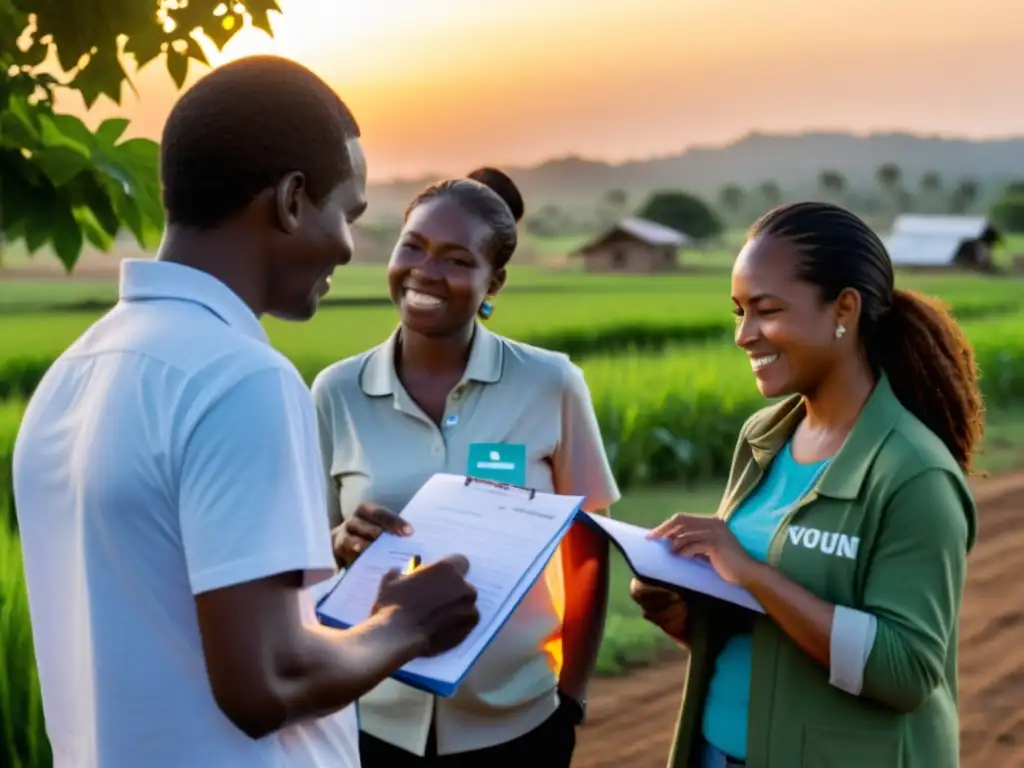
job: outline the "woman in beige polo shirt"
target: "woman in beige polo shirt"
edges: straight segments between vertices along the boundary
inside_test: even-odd
[[[480,169],[467,178],[441,182],[425,189],[411,203],[388,269],[389,292],[401,318],[398,329],[382,345],[328,367],[314,382],[325,466],[330,479],[330,517],[339,564],[348,564],[386,527],[395,527],[387,509],[399,511],[434,472],[469,474],[470,457],[483,448],[504,451],[520,464],[518,483],[549,492],[584,495],[587,511],[604,511],[619,499],[582,372],[565,355],[518,343],[489,332],[479,321],[494,312],[494,299],[506,281],[506,266],[515,249],[523,201],[511,179],[495,169]],[[607,546],[587,527],[574,526],[547,570],[451,699],[439,699],[389,679],[359,701],[363,768],[399,768],[406,765],[467,768],[532,763],[552,768],[569,765],[603,628],[607,590]]]

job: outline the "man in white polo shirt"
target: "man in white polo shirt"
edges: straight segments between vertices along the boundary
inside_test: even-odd
[[[353,768],[359,765],[357,732],[351,703],[413,657],[442,651],[460,642],[478,619],[464,559],[441,561],[404,578],[391,573],[382,584],[374,617],[349,633],[318,628],[306,587],[334,574],[314,406],[297,369],[270,346],[258,318],[266,313],[298,319],[311,317],[335,267],[351,259],[350,223],[365,209],[365,164],[354,119],[335,93],[312,73],[291,61],[257,56],[216,69],[183,95],[166,122],[160,159],[168,224],[157,261],[126,261],[122,266],[120,302],[55,361],[28,405],[14,451],[14,486],[46,720],[57,768]]]

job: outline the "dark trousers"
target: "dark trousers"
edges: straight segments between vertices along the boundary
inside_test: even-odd
[[[432,727],[425,756],[421,757],[362,732],[360,734],[360,752],[362,768],[497,768],[523,766],[530,768],[570,768],[576,740],[574,723],[567,706],[563,704],[551,717],[535,729],[509,742],[484,749],[446,755],[437,755],[435,735]]]

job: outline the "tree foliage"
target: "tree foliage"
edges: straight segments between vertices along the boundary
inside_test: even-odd
[[[1000,196],[993,204],[990,210],[990,217],[995,227],[1011,234],[1024,234],[1024,194],[1011,191]]]
[[[980,187],[977,181],[969,178],[964,178],[957,182],[950,195],[949,205],[950,211],[955,214],[963,214],[969,211],[977,201],[980,191]]]
[[[779,184],[774,180],[769,179],[761,182],[759,186],[759,192],[764,206],[768,209],[772,209],[778,206],[782,199],[782,190]]]
[[[89,108],[103,95],[120,104],[124,86],[133,87],[124,65],[131,59],[139,69],[163,54],[169,74],[179,88],[186,82],[190,61],[208,64],[199,40],[204,34],[219,50],[247,23],[270,33],[269,12],[279,10],[277,0],[247,0],[226,4],[217,0],[0,0],[0,241],[23,240],[31,254],[49,244],[70,273],[85,242],[105,251],[123,229],[128,229],[145,249],[155,246],[163,226],[158,180],[158,147],[152,140],[122,138],[129,122],[122,119],[107,119],[92,133],[79,118],[54,111],[54,97],[61,87],[78,91]]]
[[[818,179],[818,185],[820,190],[830,197],[839,199],[843,197],[846,192],[848,184],[845,176],[839,171],[831,169],[827,169],[820,172]]]
[[[1015,179],[1007,184],[1004,188],[1002,192],[1003,195],[1007,195],[1024,196],[1024,179]]]
[[[744,207],[746,202],[746,192],[744,188],[737,184],[727,184],[719,190],[719,204],[728,212],[734,214],[740,213]]]
[[[887,162],[878,167],[876,171],[876,178],[880,186],[885,190],[892,192],[898,189],[902,183],[902,169],[898,164],[891,162]]]
[[[705,201],[691,194],[680,191],[660,191],[651,195],[637,214],[642,217],[674,229],[698,240],[713,238],[719,236],[724,230],[724,225],[721,219]]]

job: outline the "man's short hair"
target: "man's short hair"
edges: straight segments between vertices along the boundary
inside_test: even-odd
[[[195,229],[210,229],[244,210],[260,192],[275,186],[286,174],[297,171],[305,175],[306,193],[316,205],[353,173],[348,142],[361,134],[353,115],[335,92],[313,72],[291,60],[270,56],[253,56],[233,61],[210,72],[184,93],[172,109],[164,128],[161,147],[161,171],[164,204],[168,223]]]

